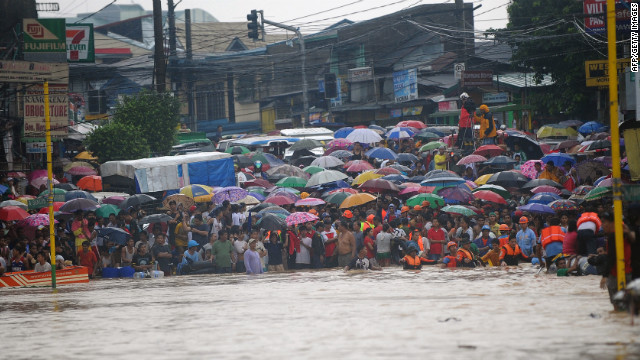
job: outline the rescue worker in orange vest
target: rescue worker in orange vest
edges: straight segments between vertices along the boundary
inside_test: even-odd
[[[499,247],[501,248],[509,242],[509,237],[511,230],[508,225],[504,224],[501,224],[499,228],[500,234],[499,238],[498,236],[499,242]]]
[[[565,234],[560,225],[560,219],[554,216],[550,221],[550,226],[544,228],[541,232],[540,240],[541,246],[544,251],[547,268],[551,265],[552,259],[558,254],[562,253]],[[542,262],[542,255],[540,252],[538,256]]]
[[[518,259],[525,260],[529,260],[527,256],[525,255],[517,244],[516,236],[510,236],[509,243],[501,248],[500,257],[501,266],[518,266]]]
[[[427,239],[421,236],[420,231],[420,229],[415,228],[409,235],[409,241],[410,241],[409,245],[413,244],[417,245],[418,251],[418,255],[421,256],[426,256],[430,248],[430,245]]]
[[[593,212],[584,212],[577,221],[577,249],[578,255],[585,256],[597,253],[597,239],[596,234],[598,234],[602,225],[602,223],[597,213]]]
[[[364,231],[364,229],[369,228],[370,228],[373,230],[375,228],[373,222],[373,221],[375,217],[373,214],[371,214],[367,216],[366,221],[361,222],[361,231]]]
[[[494,145],[497,132],[494,120],[488,106],[483,104],[479,107],[481,114],[479,118],[480,126],[479,133],[479,137],[482,141],[482,145]]]
[[[403,269],[408,270],[420,270],[423,264],[430,265],[434,265],[437,261],[428,259],[424,257],[418,256],[418,250],[414,244],[410,244],[408,248],[408,252],[400,261],[403,265]]]
[[[461,247],[458,250],[456,256],[457,264],[462,267],[476,268],[476,263],[475,258],[473,254],[470,249],[471,245],[471,241],[469,239],[468,234],[463,234],[460,243]]]
[[[457,251],[457,243],[453,241],[449,241],[447,244],[447,248],[449,252],[449,254],[444,256],[442,260],[442,268],[456,268],[457,266],[457,261],[456,257]]]

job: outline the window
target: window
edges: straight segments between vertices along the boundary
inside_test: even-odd
[[[90,115],[107,114],[107,97],[105,91],[101,90],[89,90],[88,93],[88,112]]]
[[[225,90],[224,83],[215,83],[217,84],[196,87],[196,115],[198,120],[214,120],[226,118],[225,95]]]

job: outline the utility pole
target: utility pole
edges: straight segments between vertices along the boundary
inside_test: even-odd
[[[458,55],[459,59],[461,57],[462,62],[466,61],[467,56],[466,52],[467,52],[465,29],[465,23],[464,0],[455,0],[457,20],[458,20],[458,26],[460,33],[460,47],[459,45],[460,52]]]
[[[162,17],[161,0],[153,0],[153,9],[154,31],[154,58],[155,80],[156,90],[159,92],[165,92],[166,72],[166,65],[164,59],[164,45],[162,23]]]
[[[175,15],[175,8],[173,0],[167,0],[168,6],[168,16],[169,34],[169,38],[170,58],[177,56],[176,43],[176,38]]]
[[[193,131],[197,131],[197,124],[195,120],[194,112],[193,95],[193,78],[191,68],[192,53],[191,30],[191,14],[190,9],[185,9],[185,25],[186,47],[186,55],[188,71],[187,72],[187,95],[188,109],[190,124],[190,128]]]

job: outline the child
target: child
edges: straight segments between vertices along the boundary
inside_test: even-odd
[[[481,259],[482,261],[492,267],[495,266],[499,266],[500,262],[500,241],[501,240],[493,238],[491,244],[492,242],[492,249],[487,252]]]

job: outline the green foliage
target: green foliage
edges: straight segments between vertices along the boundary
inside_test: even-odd
[[[158,93],[154,91],[145,90],[135,95],[125,97],[122,101],[117,104],[111,123],[98,129],[88,136],[86,143],[88,147],[101,161],[138,159],[152,155],[165,155],[169,153],[173,144],[179,119],[180,104],[178,99],[167,93]]]
[[[96,129],[87,137],[86,144],[89,150],[103,162],[115,160],[128,160],[148,157],[150,153],[150,148],[145,138],[140,136],[141,130],[135,126],[114,122]]]

